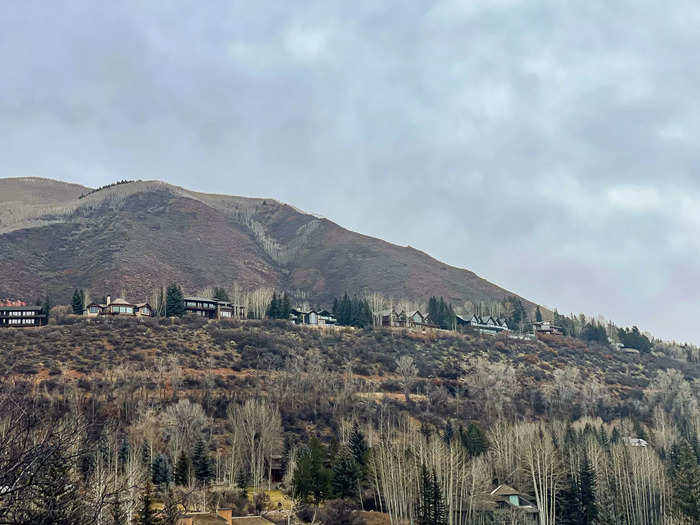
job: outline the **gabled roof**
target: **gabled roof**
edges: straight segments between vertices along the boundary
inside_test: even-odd
[[[520,492],[507,485],[503,484],[500,485],[489,494],[495,496],[501,496],[520,495]]]

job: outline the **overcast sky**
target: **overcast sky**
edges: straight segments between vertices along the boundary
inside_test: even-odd
[[[43,176],[98,186],[119,179],[158,179],[202,191],[275,198],[329,218],[350,229],[421,249],[451,264],[471,270],[534,301],[567,312],[602,314],[620,324],[635,324],[662,337],[700,342],[700,66],[700,4],[695,0],[668,2],[584,0],[578,2],[490,0],[436,1],[262,1],[118,2],[4,1],[0,13],[0,176]]]

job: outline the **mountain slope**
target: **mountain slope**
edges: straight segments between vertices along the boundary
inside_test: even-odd
[[[234,280],[247,288],[264,285],[307,292],[313,303],[325,304],[344,292],[378,291],[390,297],[424,301],[429,295],[442,295],[454,303],[499,300],[510,293],[468,271],[443,264],[420,251],[351,232],[326,219],[321,219],[273,200],[198,193],[156,181],[129,183],[103,189],[81,198],[88,188],[45,179],[0,179],[0,272],[6,277],[0,281],[0,295],[31,298],[47,292],[64,301],[75,287],[90,288],[94,296],[122,293],[141,299],[155,287],[176,280],[190,292],[212,285],[229,286]]]

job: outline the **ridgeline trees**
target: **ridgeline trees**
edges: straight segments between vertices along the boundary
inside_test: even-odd
[[[622,328],[618,329],[618,337],[620,341],[625,347],[636,349],[643,353],[648,353],[652,350],[653,345],[646,335],[642,334],[636,326],[634,326],[630,329]]]
[[[272,298],[266,312],[266,316],[271,319],[289,319],[291,310],[289,298],[286,292],[279,296],[274,291]]]
[[[443,329],[454,329],[455,325],[455,313],[452,305],[445,302],[444,297],[437,298],[433,296],[429,299],[427,310],[429,316],[432,323]]]
[[[339,325],[361,327],[359,328],[371,327],[373,322],[373,318],[369,303],[367,299],[358,298],[356,295],[350,298],[346,292],[343,297],[339,299],[335,299],[333,303],[332,312]]]

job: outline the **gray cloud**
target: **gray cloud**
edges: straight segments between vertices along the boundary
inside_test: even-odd
[[[2,176],[42,175],[96,186],[121,178],[156,178],[204,191],[273,197],[330,218],[351,229],[422,249],[452,264],[468,268],[535,301],[567,311],[602,314],[620,323],[637,325],[665,337],[700,342],[700,330],[693,315],[699,310],[700,194],[696,140],[700,133],[700,109],[697,103],[700,7],[688,0],[665,5],[643,1],[532,2],[511,0],[415,2],[121,2],[111,6],[77,0],[66,2],[23,2],[5,5],[0,13],[0,156],[3,160]]]

